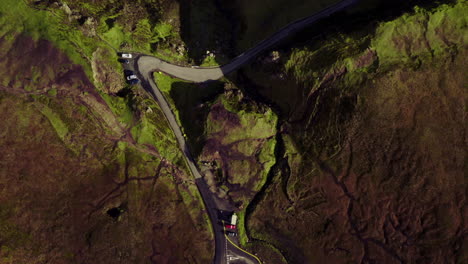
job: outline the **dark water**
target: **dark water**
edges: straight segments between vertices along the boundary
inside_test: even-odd
[[[108,215],[113,218],[116,219],[120,216],[122,212],[120,208],[116,207],[109,209],[107,212]]]

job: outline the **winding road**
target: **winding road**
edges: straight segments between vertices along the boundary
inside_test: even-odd
[[[255,264],[260,262],[257,257],[241,249],[233,242],[226,237],[224,233],[223,227],[218,218],[217,209],[213,195],[209,190],[198,169],[195,161],[191,154],[185,138],[167,101],[155,83],[152,76],[154,72],[159,71],[180,79],[195,82],[204,82],[210,80],[216,80],[231,72],[236,70],[252,60],[259,54],[277,44],[282,40],[317,21],[334,13],[342,10],[359,1],[357,0],[345,0],[328,7],[313,15],[296,21],[289,24],[278,31],[270,37],[262,41],[256,46],[236,57],[231,62],[220,67],[200,68],[202,67],[184,67],[175,65],[154,57],[146,55],[137,55],[131,64],[127,65],[125,69],[134,70],[141,81],[142,87],[151,94],[160,106],[170,126],[173,131],[190,170],[193,175],[209,216],[214,233],[215,245],[214,264],[242,263]]]

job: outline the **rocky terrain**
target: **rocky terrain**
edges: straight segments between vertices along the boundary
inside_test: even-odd
[[[155,72],[155,80],[172,107],[208,184],[219,199],[228,203],[239,215],[239,240],[242,246],[255,253],[266,263],[464,263],[468,261],[466,235],[466,109],[467,3],[463,0],[427,4],[413,9],[415,1],[389,5],[380,10],[369,0],[354,9],[330,18],[318,25],[320,32],[308,28],[274,50],[264,54],[248,66],[222,80],[199,84],[189,83]],[[151,54],[177,64],[199,64],[211,66],[223,63],[290,21],[329,5],[330,1],[291,1],[292,9],[284,9],[284,0],[222,2],[217,0],[181,1],[65,1],[5,1],[0,7],[0,114],[0,263],[209,263],[213,253],[213,239],[201,199],[183,160],[175,139],[158,106],[145,92],[125,84],[114,52],[121,50]]]
[[[466,122],[465,118],[466,98],[466,18],[461,14],[467,11],[467,5],[462,1],[454,6],[442,6],[430,11],[418,9],[393,21],[380,24],[373,35],[358,39],[352,37],[363,33],[353,31],[350,35],[333,36],[312,47],[299,48],[288,54],[283,66],[262,66],[263,74],[279,71],[295,79],[298,96],[285,97],[283,89],[287,80],[268,86],[260,84],[263,95],[278,103],[288,119],[283,124],[284,158],[289,166],[277,171],[255,204],[248,210],[247,225],[250,235],[263,257],[274,263],[463,263],[467,261],[466,226]],[[335,55],[331,60],[325,60],[324,51]],[[253,80],[257,65],[247,73]]]
[[[170,129],[166,123],[157,121],[165,118],[156,103],[141,91],[124,85],[114,54],[104,48],[96,48],[89,59],[80,46],[65,51],[60,49],[75,42],[57,42],[54,20],[47,13],[19,5],[9,13],[10,17],[2,15],[0,72],[3,77],[0,88],[0,109],[2,120],[0,127],[0,228],[0,263],[207,263],[212,257],[212,236],[197,189],[184,164]],[[35,21],[50,23],[48,30],[29,24]],[[20,13],[28,13],[24,21],[17,21]]]

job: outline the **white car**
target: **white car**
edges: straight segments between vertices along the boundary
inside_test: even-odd
[[[135,79],[138,79],[136,75],[130,75],[126,77],[128,81]]]
[[[132,58],[132,54],[126,53],[122,53],[121,56],[122,58],[131,59]]]

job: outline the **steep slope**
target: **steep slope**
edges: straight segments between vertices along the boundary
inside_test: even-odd
[[[330,36],[310,47],[298,48],[290,54],[282,54],[278,63],[266,59],[256,63],[246,74],[261,87],[260,93],[280,106],[286,120],[283,124],[287,168],[278,171],[256,205],[252,207],[247,218],[249,233],[262,257],[273,263],[283,263],[278,251],[288,263],[463,263],[467,261],[466,224],[466,91],[467,20],[465,15],[468,10],[465,0],[453,5],[444,5],[432,10],[418,9],[393,21],[382,23],[370,35],[371,27],[349,33]],[[270,82],[260,77],[268,75],[273,76]]]
[[[33,9],[22,2],[8,1],[1,7],[0,28],[0,73],[3,77],[0,86],[0,111],[2,118],[0,126],[0,231],[0,263],[207,263],[212,257],[213,240],[197,189],[186,168],[173,136],[157,104],[142,91],[124,85],[112,49],[96,38],[84,35],[82,29],[57,12]]]

